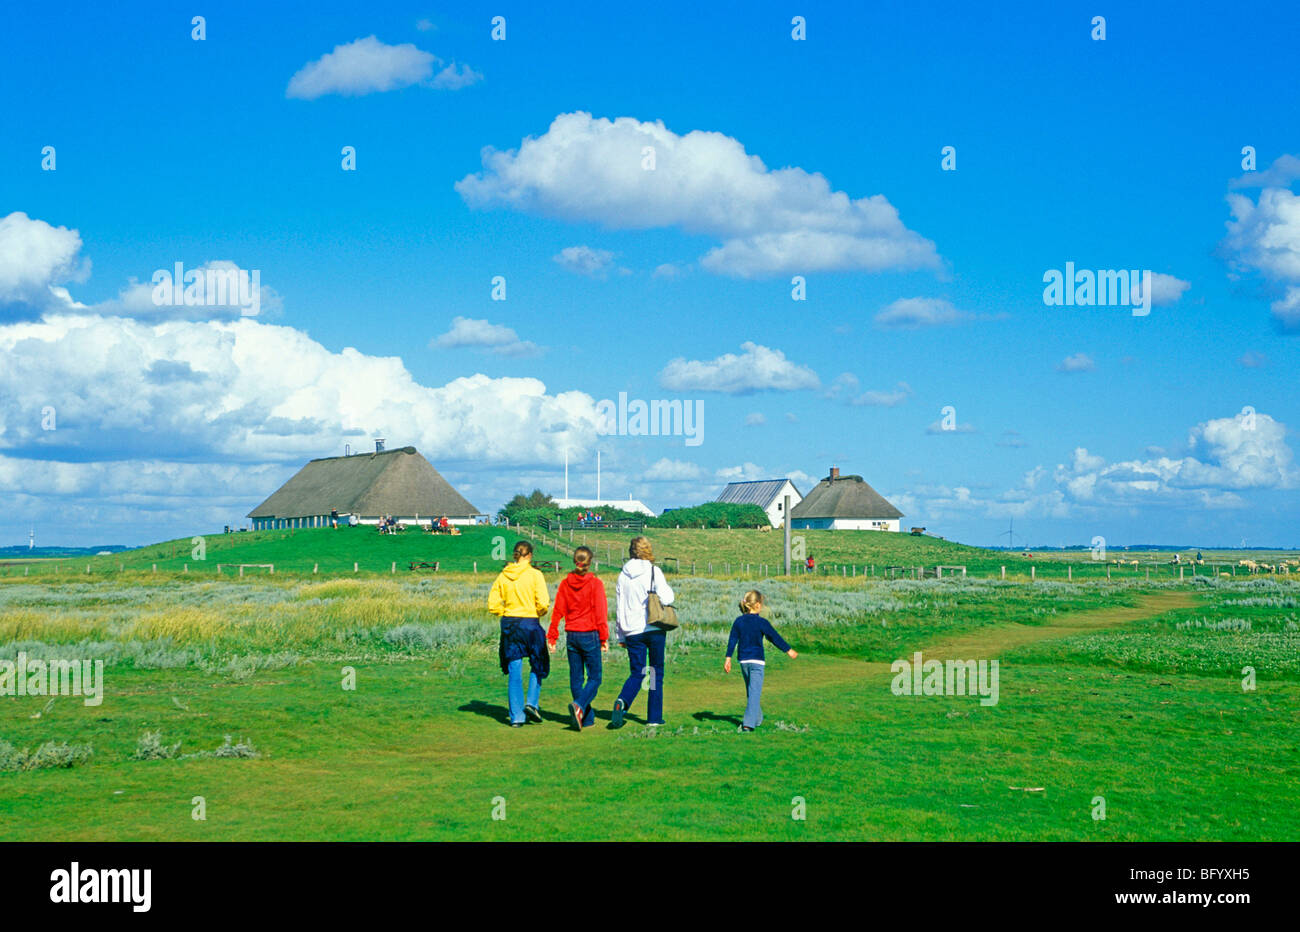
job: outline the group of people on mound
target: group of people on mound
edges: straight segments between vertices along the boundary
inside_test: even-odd
[[[543,722],[540,703],[542,681],[550,674],[550,657],[558,649],[559,623],[564,622],[571,694],[569,714],[577,731],[595,725],[596,717],[592,707],[603,679],[603,657],[609,646],[607,595],[603,581],[592,571],[593,552],[584,546],[574,550],[574,568],[558,586],[553,608],[543,574],[531,565],[533,547],[528,541],[518,541],[513,550],[513,561],[507,564],[491,586],[487,607],[500,621],[499,660],[506,682],[510,724],[514,727]],[[618,575],[615,594],[617,643],[627,651],[629,674],[612,706],[609,728],[622,728],[628,710],[643,688],[647,691],[647,726],[664,725],[664,679],[667,630],[649,622],[649,599],[652,591],[664,606],[672,606],[676,597],[661,568],[654,564],[650,540],[639,536],[630,541],[629,558]],[[746,712],[739,731],[751,732],[762,722],[761,695],[765,669],[764,639],[794,658],[798,655],[763,616],[762,593],[749,589],[740,602],[741,615],[732,624],[723,670],[731,673],[733,653],[737,655],[747,693]],[[552,617],[547,631],[540,624],[549,611]],[[522,675],[525,658],[529,666],[526,689]]]

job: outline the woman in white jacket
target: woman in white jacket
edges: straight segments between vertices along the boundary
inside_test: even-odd
[[[629,557],[618,577],[616,586],[617,638],[628,654],[630,674],[614,704],[610,727],[619,729],[624,723],[624,715],[644,684],[648,691],[647,724],[654,727],[663,724],[663,690],[666,631],[647,624],[648,597],[652,588],[664,605],[672,605],[674,594],[661,568],[654,565],[651,544],[645,537],[637,536],[629,544]]]

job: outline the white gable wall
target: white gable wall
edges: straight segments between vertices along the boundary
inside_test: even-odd
[[[783,527],[784,519],[784,496],[788,494],[790,498],[790,505],[792,509],[801,502],[802,498],[791,481],[787,480],[772,502],[765,509],[772,527]]]

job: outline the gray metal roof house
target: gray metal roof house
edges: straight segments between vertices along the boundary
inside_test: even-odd
[[[764,509],[773,527],[781,527],[784,521],[783,506],[785,494],[790,494],[792,508],[800,502],[803,496],[791,480],[786,477],[776,479],[733,482],[726,485],[715,500],[722,503],[745,504],[756,504]]]
[[[424,523],[445,516],[454,524],[471,524],[480,512],[456,491],[413,446],[311,460],[280,488],[249,514],[254,530],[328,526],[332,511],[344,517],[355,515],[361,523],[372,524],[387,515],[407,523]]]

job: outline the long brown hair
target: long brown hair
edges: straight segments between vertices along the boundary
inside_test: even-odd
[[[592,550],[584,545],[575,549],[573,556],[576,571],[581,575],[585,575],[589,571],[592,561],[594,555]]]
[[[533,547],[531,543],[520,539],[515,545],[513,549],[513,558],[515,562],[519,562],[524,557],[531,557],[533,553]]]

